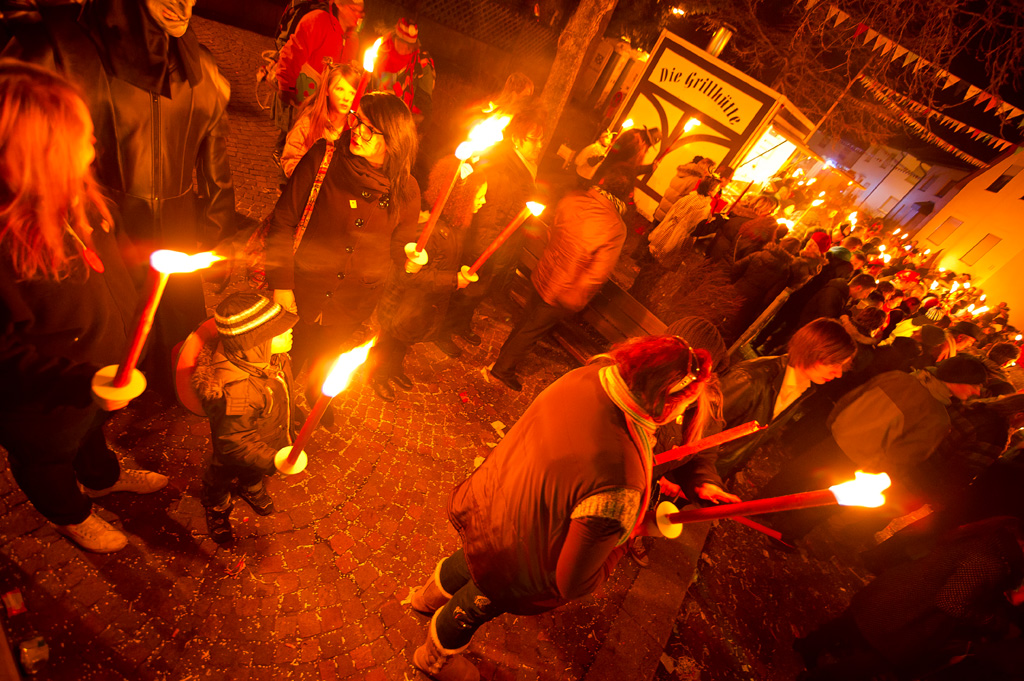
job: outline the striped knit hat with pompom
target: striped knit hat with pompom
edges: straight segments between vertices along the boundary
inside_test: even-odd
[[[297,322],[299,316],[285,310],[282,306],[254,292],[236,292],[228,297],[217,306],[214,317],[217,329],[226,352],[233,354],[238,354],[267,342],[291,329]]]

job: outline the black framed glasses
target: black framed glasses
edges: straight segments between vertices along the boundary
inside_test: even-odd
[[[349,112],[347,121],[348,126],[352,133],[365,142],[370,141],[374,135],[383,134],[382,132],[374,128],[355,112]]]

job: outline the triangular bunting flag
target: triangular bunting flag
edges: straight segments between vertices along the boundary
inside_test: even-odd
[[[918,72],[921,68],[930,64],[925,58],[918,57],[914,65],[913,72]]]
[[[826,21],[830,20],[834,16],[839,12],[838,8],[834,5],[830,5],[828,11],[826,18]]]
[[[862,23],[858,23],[855,30],[854,38],[858,37],[863,33],[868,30],[868,26]]]
[[[883,55],[888,54],[892,50],[895,45],[892,41],[888,39],[884,39],[883,47],[882,52]]]
[[[899,59],[908,53],[907,49],[897,45],[895,48],[892,60],[895,61]]]
[[[987,112],[997,106],[998,101],[996,97],[991,97],[988,103],[985,107],[985,111]]]
[[[988,93],[983,92],[979,92],[975,99],[974,105],[984,104],[990,101],[991,97]]]
[[[1011,106],[1010,105],[1010,110],[1008,114],[1008,119],[1012,120],[1013,119],[1024,114],[1024,110]]]
[[[865,35],[864,44],[870,43],[876,39],[879,34],[875,31],[873,29],[867,28]]]
[[[806,5],[805,5],[808,10],[812,9],[819,1],[820,0],[806,0]]]
[[[905,67],[912,63],[916,62],[919,56],[912,52],[908,51],[906,56],[904,60],[904,65]]]
[[[838,11],[836,15],[836,19],[833,27],[837,27],[848,19],[850,15],[842,11]]]
[[[954,75],[950,73],[945,83],[942,87],[943,90],[961,81],[960,79]]]
[[[981,92],[980,88],[972,85],[968,85],[966,95],[964,98],[964,102],[974,98],[976,96]]]

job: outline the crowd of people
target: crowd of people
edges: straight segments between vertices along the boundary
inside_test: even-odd
[[[1014,466],[1012,436],[1024,421],[1018,362],[1021,344],[1005,304],[991,305],[969,277],[940,269],[912,236],[866,219],[842,221],[839,207],[812,215],[796,173],[730,204],[731,169],[701,157],[679,167],[649,233],[640,236],[636,293],[700,256],[731,272],[740,310],[725,322],[692,317],[672,321],[665,335],[630,339],[548,385],[478,469],[453,491],[448,514],[462,541],[412,598],[412,608],[433,618],[413,665],[440,681],[480,678],[462,653],[481,624],[501,615],[540,613],[595,591],[627,553],[645,564],[641,520],[660,495],[700,504],[736,503],[729,483],[766,438],[812,442],[761,491],[766,496],[820,488],[860,470],[889,473],[895,482],[890,505],[859,518],[855,526],[870,533],[927,503],[935,519],[870,555],[883,576],[837,623],[799,643],[811,669],[826,652],[854,679],[889,667],[920,676],[954,660],[958,641],[1002,643],[979,617],[1019,600],[1024,568],[1017,497],[986,476],[995,466]],[[422,190],[414,172],[422,117],[430,115],[435,66],[419,43],[416,23],[404,18],[383,38],[376,86],[360,94],[356,44],[363,11],[362,0],[334,0],[289,19],[277,61],[275,118],[282,127],[283,192],[265,225],[265,291],[236,291],[219,304],[186,386],[172,381],[172,347],[207,321],[200,275],[175,276],[159,309],[143,369],[150,387],[168,399],[192,397],[211,425],[211,450],[200,493],[212,540],[230,543],[232,504],[239,498],[261,516],[276,510],[264,482],[319,393],[330,361],[354,342],[374,312],[380,331],[366,374],[378,398],[392,402],[416,386],[403,364],[412,344],[430,342],[453,359],[483,340],[472,325],[481,302],[507,292],[525,244],[521,230],[499,246],[475,274],[466,269],[536,194],[538,170],[552,122],[532,100],[533,86],[521,73],[473,116],[508,115],[504,141],[464,163],[450,155],[435,161]],[[163,474],[122,468],[103,433],[107,416],[141,394],[145,380],[112,398],[95,387],[127,347],[148,253],[159,247],[239,253],[226,151],[228,87],[188,25],[194,0],[90,0],[84,4],[41,8],[29,21],[8,21],[0,70],[0,342],[0,437],[15,479],[34,507],[62,533],[89,551],[117,552],[128,537],[92,512],[90,498],[117,492],[151,493],[168,484]],[[656,129],[639,129],[595,142],[577,166],[582,186],[556,198],[523,311],[486,374],[511,390],[523,390],[518,366],[550,328],[586,307],[624,256],[634,184],[662,137]],[[945,637],[914,641],[913,653],[894,660],[861,613],[886,607],[902,580],[920,580],[920,597],[942,612]],[[767,427],[755,436],[655,468],[655,454],[753,420]],[[780,549],[792,550],[835,509],[771,517]],[[1003,561],[981,591],[920,577],[975,570],[975,561]],[[411,253],[432,205],[449,196],[419,259]],[[835,642],[856,632],[858,665],[843,665]],[[754,346],[763,356],[731,364],[733,342]],[[233,257],[207,277],[224,279],[243,265]],[[980,546],[978,536],[998,536],[998,547]],[[809,678],[841,678],[813,668]],[[915,626],[911,616],[889,628]]]

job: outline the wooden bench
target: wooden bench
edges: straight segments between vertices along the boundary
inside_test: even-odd
[[[613,281],[608,280],[585,309],[568,320],[557,325],[552,332],[553,337],[572,357],[582,364],[590,357],[606,350],[611,346],[631,337],[665,334],[666,325]],[[523,250],[518,268],[516,285],[512,288],[512,297],[519,305],[524,305],[531,286],[529,279],[530,274],[539,261],[541,246],[537,241],[529,240]],[[573,324],[573,320],[582,320],[606,342],[600,343]]]

